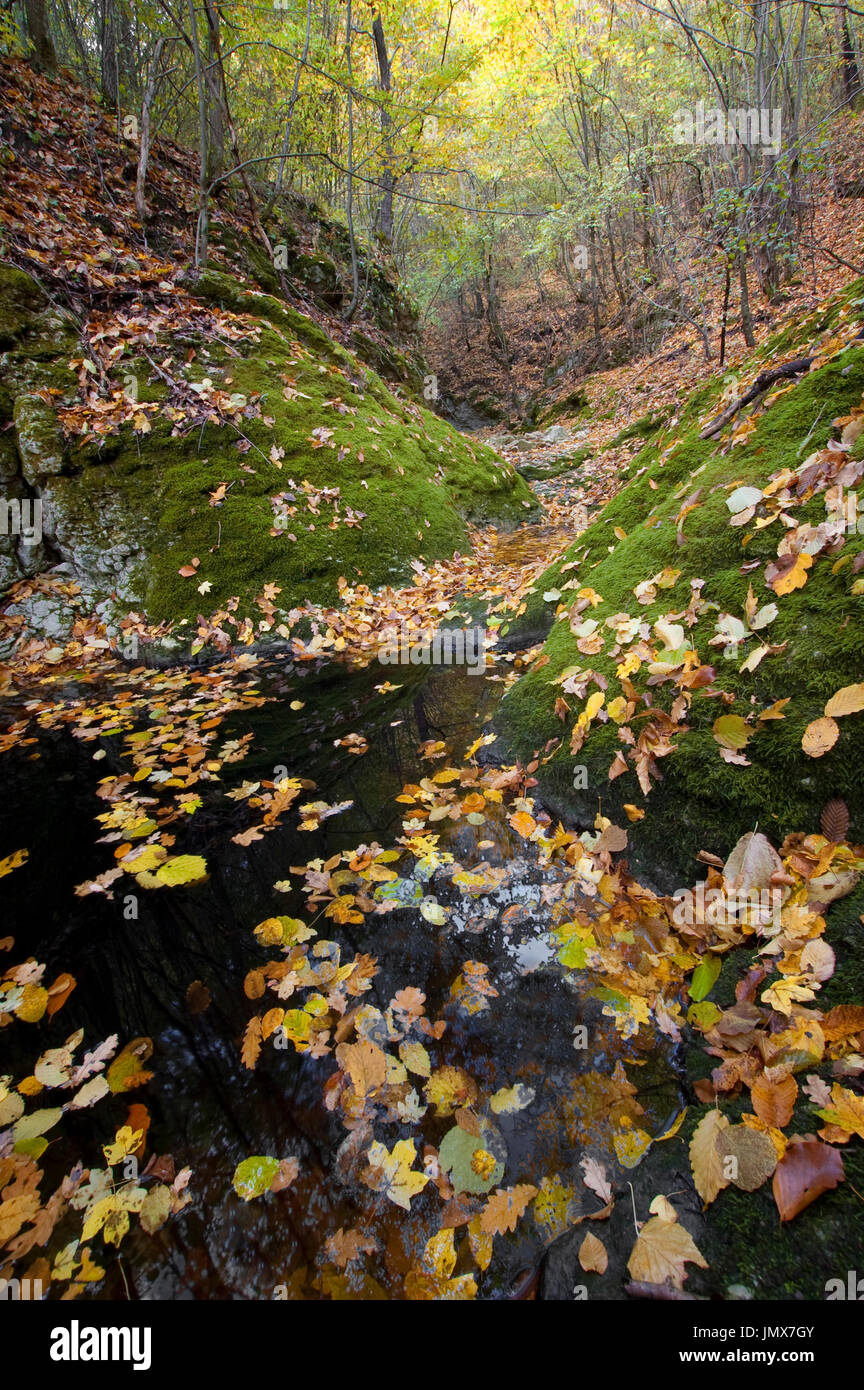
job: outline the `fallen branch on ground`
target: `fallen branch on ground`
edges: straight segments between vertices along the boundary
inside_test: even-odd
[[[795,358],[779,367],[768,369],[760,372],[750,389],[732,402],[700,431],[699,439],[705,439],[718,434],[729,421],[745,406],[766,390],[778,380],[802,374],[808,370],[814,360],[813,356]]]

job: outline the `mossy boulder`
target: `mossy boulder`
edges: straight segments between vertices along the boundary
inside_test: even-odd
[[[264,622],[257,600],[269,584],[277,594],[277,617],[307,602],[337,602],[340,579],[377,586],[409,579],[413,559],[437,560],[469,547],[468,521],[518,525],[536,505],[517,473],[483,444],[466,441],[430,411],[392,394],[379,375],[334,341],[314,322],[276,297],[247,287],[223,272],[208,269],[194,288],[201,298],[244,315],[248,336],[233,346],[216,337],[201,337],[191,363],[178,369],[187,388],[230,396],[234,413],[222,423],[189,424],[155,413],[146,433],[130,428],[90,441],[60,440],[53,408],[30,388],[23,351],[15,351],[14,371],[0,377],[10,394],[26,482],[43,499],[44,531],[55,565],[58,559],[101,615],[114,621],[132,608],[155,620],[195,620],[230,601],[239,617],[250,616],[264,638],[274,624]],[[116,364],[117,386],[130,371],[140,383],[138,400],[165,400],[169,388],[151,375],[147,361],[125,358]],[[178,572],[197,559],[194,577]]]
[[[33,393],[22,392],[16,396],[13,408],[13,417],[22,472],[26,481],[36,488],[44,478],[61,474],[65,463],[65,447],[55,411],[44,399]]]
[[[626,824],[624,802],[646,809],[645,818],[629,826],[631,862],[642,875],[671,887],[692,869],[693,854],[704,848],[722,853],[756,824],[776,842],[789,830],[818,830],[821,809],[832,796],[845,798],[852,815],[852,838],[864,835],[864,790],[857,770],[864,742],[864,714],[841,719],[839,741],[824,757],[810,758],[801,751],[802,732],[839,688],[861,680],[864,599],[855,580],[854,561],[864,547],[864,536],[847,534],[840,558],[822,555],[815,560],[802,587],[779,597],[765,583],[765,563],[776,558],[782,525],[733,527],[726,501],[734,485],[762,487],[785,465],[793,468],[839,433],[831,421],[860,406],[864,389],[864,347],[854,342],[842,354],[777,392],[754,417],[754,430],[730,448],[728,431],[718,439],[699,439],[701,424],[716,411],[723,383],[719,377],[693,391],[675,427],[653,436],[631,463],[627,483],[572,546],[536,583],[517,626],[532,634],[552,621],[543,652],[549,662],[534,667],[509,691],[501,707],[500,725],[516,751],[524,756],[556,739],[560,744],[536,772],[548,806],[583,823],[591,823],[598,809]],[[570,730],[586,700],[564,693],[570,708],[564,728],[554,706],[569,668],[594,671],[607,683],[605,706],[623,691],[608,618],[626,613],[650,626],[665,616],[682,623],[696,581],[702,581],[701,597],[710,605],[686,631],[686,642],[717,675],[708,691],[695,690],[671,755],[658,758],[649,796],[644,796],[633,767],[611,781],[608,773],[618,751],[627,752],[614,720],[597,717],[581,750],[570,753]],[[760,607],[776,600],[779,614],[764,637],[753,639],[735,657],[710,644],[720,612],[743,617],[750,585]],[[749,718],[748,765],[725,762],[712,726],[725,712]],[[568,620],[573,599],[584,586],[600,597],[582,616],[596,620],[604,649],[587,655],[580,651]],[[633,680],[657,709],[669,710],[680,689],[670,684],[646,685],[645,667]],[[673,585],[643,605],[634,594],[636,586],[667,569],[680,571]],[[795,511],[795,520],[817,524],[827,518],[823,493]],[[762,640],[777,648],[752,671],[740,670],[744,657]],[[784,361],[769,345],[741,374],[748,380],[765,361]],[[756,716],[783,698],[782,717],[758,723]],[[637,738],[647,713],[642,704],[629,722]],[[855,301],[838,306],[835,314],[855,321]],[[697,505],[681,516],[697,492]]]

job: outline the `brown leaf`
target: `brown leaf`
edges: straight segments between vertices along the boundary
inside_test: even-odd
[[[185,998],[188,1011],[194,1015],[202,1013],[208,1008],[211,1002],[211,996],[209,990],[199,979],[191,983],[187,989]]]
[[[595,1272],[602,1275],[606,1271],[608,1264],[608,1254],[602,1241],[589,1232],[585,1237],[579,1249],[578,1256],[581,1268],[586,1272]]]
[[[838,843],[845,840],[849,828],[850,818],[848,808],[844,800],[836,797],[828,801],[823,809],[821,817],[821,826],[824,836],[833,842]]]
[[[258,1016],[254,1016],[250,1019],[245,1031],[241,1054],[243,1065],[249,1069],[254,1069],[261,1051],[261,1021]]]
[[[821,1025],[826,1042],[837,1041],[864,1031],[864,1006],[856,1005],[837,1005],[826,1014]]]
[[[512,1188],[497,1191],[489,1197],[480,1217],[481,1228],[489,1234],[502,1234],[506,1231],[514,1231],[518,1221],[537,1192],[537,1188],[529,1184],[521,1184]]]
[[[781,1221],[790,1221],[825,1191],[835,1188],[845,1177],[842,1157],[835,1149],[814,1139],[799,1139],[795,1136],[790,1142],[782,1160],[778,1163],[773,1180],[773,1193]]]
[[[802,749],[809,756],[815,758],[821,757],[835,745],[839,736],[839,727],[834,719],[830,717],[822,717],[813,721],[806,727],[802,739]]]

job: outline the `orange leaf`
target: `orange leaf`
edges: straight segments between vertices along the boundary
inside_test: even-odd
[[[751,1097],[756,1115],[768,1126],[783,1129],[790,1122],[798,1092],[798,1086],[793,1076],[788,1075],[778,1082],[772,1083],[764,1075],[760,1075],[751,1087]]]
[[[523,811],[519,811],[509,817],[509,823],[514,830],[523,838],[528,838],[536,827],[536,822],[531,815]]]

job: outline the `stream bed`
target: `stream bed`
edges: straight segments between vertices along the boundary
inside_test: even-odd
[[[427,751],[440,741],[454,767],[494,717],[509,667],[491,664],[480,678],[459,667],[357,667],[346,661],[304,664],[271,657],[239,678],[265,702],[228,714],[217,737],[238,744],[236,763],[226,759],[217,778],[196,784],[201,806],[172,827],[181,853],[205,857],[209,873],[203,882],[129,895],[130,880],[80,897],[74,890],[111,867],[113,844],[98,843],[99,784],[130,769],[123,732],[80,737],[88,716],[72,724],[44,716],[3,753],[0,858],[25,845],[30,859],[0,882],[0,936],[15,936],[14,961],[33,956],[52,972],[71,971],[78,985],[51,1031],[11,1028],[5,1033],[3,1070],[25,1075],[35,1053],[83,1027],[87,1048],[109,1035],[152,1039],[148,1085],[91,1110],[74,1112],[42,1164],[99,1163],[111,1123],[124,1124],[127,1101],[146,1105],[151,1120],[146,1149],[192,1169],[189,1205],[151,1237],[135,1227],[112,1258],[97,1296],[105,1298],[237,1299],[307,1298],[400,1299],[406,1276],[438,1229],[441,1198],[430,1180],[407,1210],[357,1180],[357,1153],[377,1140],[389,1149],[402,1138],[437,1147],[455,1121],[431,1105],[419,1122],[349,1120],[328,1108],[324,1084],[335,1074],[334,1058],[265,1047],[254,1071],[241,1062],[241,1042],[252,1008],[243,983],[264,957],[252,929],[277,915],[309,918],[296,868],[371,844],[388,850],[403,832],[400,792],[441,767]],[[583,1219],[602,1204],[582,1183],[581,1159],[615,1164],[625,1131],[656,1136],[681,1110],[673,1047],[667,1038],[625,1037],[589,990],[585,973],[562,967],[549,934],[556,906],[556,874],[500,815],[437,822],[438,846],[483,883],[463,892],[439,869],[401,864],[391,910],[342,923],[315,917],[315,928],[344,953],[374,956],[378,969],[358,1003],[371,1010],[365,1035],[374,1039],[394,994],[407,986],[423,991],[427,1018],[447,1020],[443,1036],[428,1043],[434,1066],[464,1069],[485,1097],[518,1085],[524,1108],[494,1113],[481,1100],[483,1142],[495,1159],[497,1185],[531,1184],[541,1192],[530,1215],[496,1240],[488,1268],[477,1275],[480,1299],[534,1296],[544,1255],[581,1212]],[[305,832],[291,813],[258,839],[241,845],[231,838],[251,823],[247,802],[224,794],[239,785],[287,777],[313,780],[308,796],[346,807]],[[299,1174],[286,1189],[243,1202],[231,1186],[235,1167],[252,1154],[296,1158]],[[344,1264],[332,1255],[337,1231],[361,1230],[363,1257]],[[55,708],[98,705],[100,690],[70,685],[52,697]],[[170,698],[158,696],[149,713],[130,716],[125,734],[170,716]],[[453,992],[467,961],[490,993]],[[447,913],[443,926],[424,918],[422,902],[437,901]],[[4,704],[2,727],[21,719],[23,699]],[[210,999],[200,1013],[189,1010],[192,983]],[[359,754],[335,742],[355,733],[369,745]],[[478,754],[486,766],[500,758],[497,742]],[[422,1109],[424,1078],[411,1076]]]

